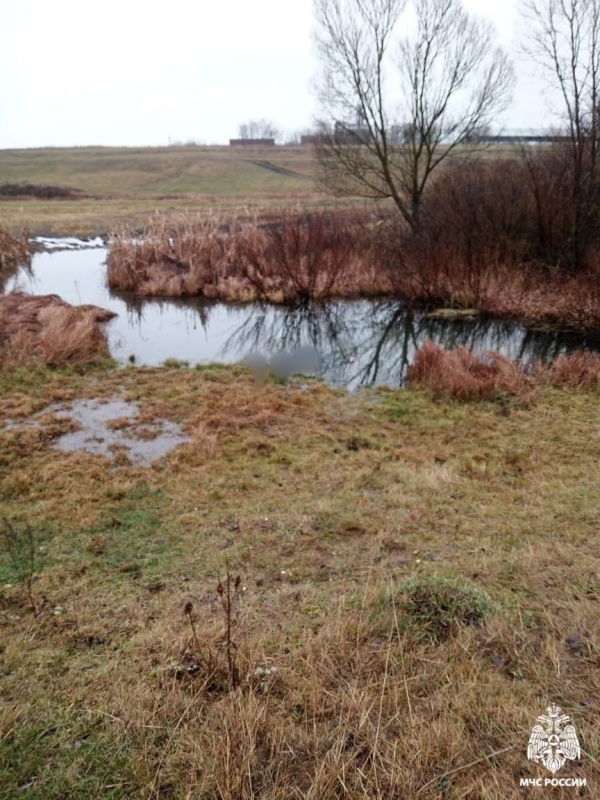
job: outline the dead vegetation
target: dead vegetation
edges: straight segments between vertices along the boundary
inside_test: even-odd
[[[207,298],[236,302],[259,300],[290,304],[339,296],[349,297],[383,292],[388,282],[379,282],[375,270],[366,267],[366,251],[370,246],[364,231],[364,222],[356,215],[334,215],[322,211],[313,213],[288,211],[280,214],[275,220],[243,221],[216,216],[168,218],[155,214],[141,234],[127,229],[112,237],[108,258],[108,281],[112,289],[131,291],[143,296],[171,296],[200,295]]]
[[[33,296],[15,293],[0,297],[0,365],[4,367],[35,363],[58,367],[70,365],[77,366],[101,362],[110,358],[106,334],[102,325],[116,315],[112,312],[91,305],[71,306],[55,295]]]
[[[594,353],[575,352],[568,355],[561,354],[549,365],[537,364],[526,368],[495,352],[488,352],[478,357],[463,346],[452,350],[446,350],[428,341],[415,355],[413,362],[407,370],[406,384],[411,387],[426,387],[435,398],[449,397],[462,400],[498,399],[502,397],[516,397],[522,400],[532,400],[536,387],[563,387],[588,391],[600,387],[600,356]]]
[[[28,233],[24,230],[19,236],[15,236],[8,230],[0,225],[0,280],[5,277],[5,272],[19,266],[28,264],[31,258],[32,250],[28,240]]]
[[[174,297],[191,295],[232,302],[266,301],[291,305],[343,297],[392,296],[411,306],[423,308],[474,308],[484,315],[592,333],[600,332],[600,256],[591,251],[585,265],[577,273],[548,264],[536,236],[540,235],[534,213],[522,191],[523,167],[510,164],[464,164],[462,173],[452,167],[436,181],[423,208],[423,227],[414,232],[397,217],[381,214],[284,211],[274,218],[253,220],[220,216],[154,216],[142,232],[127,229],[112,237],[108,257],[108,280],[111,288],[143,296]]]

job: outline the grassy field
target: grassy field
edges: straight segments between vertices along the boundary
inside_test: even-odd
[[[0,510],[25,553],[20,572],[6,555],[0,562],[0,797],[59,798],[315,798],[412,798],[510,800],[527,796],[518,779],[552,775],[526,759],[527,742],[536,719],[553,700],[572,716],[582,745],[582,762],[568,762],[556,777],[587,779],[588,789],[556,788],[543,797],[596,797],[600,791],[599,620],[600,429],[598,393],[541,389],[524,404],[509,399],[467,404],[431,401],[425,393],[381,390],[352,395],[313,382],[269,383],[259,391],[242,368],[167,368],[78,372],[25,369],[0,372]],[[140,426],[160,417],[179,422],[192,440],[147,469],[85,453],[59,453],[52,444],[70,425],[48,407],[83,397],[136,400],[141,407]],[[230,615],[224,609],[226,570],[241,580],[232,590]],[[28,523],[34,546],[34,568],[28,567]]]
[[[212,208],[241,211],[322,200],[315,191],[316,162],[311,147],[290,146],[271,148],[191,147],[125,148],[92,147],[15,150],[0,150],[0,183],[25,183],[66,187],[80,190],[90,195],[88,199],[74,200],[0,199],[0,222],[15,230],[26,225],[34,233],[92,235],[104,233],[124,222],[139,224],[154,210],[205,210]]]

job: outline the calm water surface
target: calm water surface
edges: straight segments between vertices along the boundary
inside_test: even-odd
[[[125,364],[132,356],[137,364],[159,365],[169,358],[185,360],[192,364],[214,362],[229,363],[241,361],[250,353],[281,360],[281,351],[292,352],[305,347],[315,348],[320,358],[318,372],[331,384],[357,388],[363,385],[386,384],[393,387],[401,385],[404,373],[416,350],[428,339],[447,348],[463,345],[476,352],[491,350],[524,362],[539,358],[547,362],[560,353],[579,348],[600,350],[600,341],[566,333],[529,331],[517,324],[497,321],[434,320],[419,314],[410,314],[397,303],[390,301],[333,302],[320,309],[287,310],[258,304],[240,306],[197,300],[141,300],[130,295],[112,292],[106,285],[106,250],[98,239],[83,249],[59,250],[36,253],[30,274],[22,272],[7,284],[6,290],[16,289],[37,294],[56,294],[71,304],[91,303],[114,311],[119,315],[107,327],[112,357]]]

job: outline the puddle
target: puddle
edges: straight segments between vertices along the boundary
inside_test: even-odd
[[[122,454],[131,462],[139,466],[148,466],[180,445],[192,440],[184,434],[177,423],[164,419],[152,420],[139,424],[139,406],[135,403],[113,398],[109,400],[86,399],[70,402],[68,406],[60,404],[46,407],[25,421],[5,420],[0,429],[8,431],[23,427],[39,428],[43,425],[41,418],[50,414],[61,420],[68,420],[78,426],[77,430],[67,432],[56,439],[52,446],[64,452],[75,452],[80,451],[104,456],[113,459]]]
[[[64,408],[57,410],[54,406],[45,411],[52,411],[60,419],[70,419],[81,427],[77,430],[64,434],[55,442],[54,447],[65,452],[82,451],[114,458],[119,452],[124,453],[131,462],[140,466],[148,466],[154,461],[167,454],[179,445],[190,441],[189,437],[183,435],[178,424],[165,419],[153,420],[140,427],[135,424],[140,411],[137,404],[117,399],[103,401],[91,400],[74,401],[69,409]]]
[[[445,319],[410,313],[398,303],[390,300],[336,301],[317,308],[290,311],[283,308],[256,304],[244,306],[210,302],[197,298],[181,299],[142,299],[126,293],[111,292],[106,285],[106,248],[97,246],[98,240],[45,240],[70,244],[71,250],[35,253],[29,273],[24,271],[7,282],[7,291],[16,288],[35,294],[56,294],[70,304],[92,304],[112,311],[119,315],[107,327],[111,353],[118,362],[154,366],[175,358],[194,365],[212,362],[236,363],[248,358],[260,373],[267,362],[272,372],[289,373],[289,364],[303,362],[305,371],[322,376],[329,384],[353,389],[376,385],[401,386],[407,366],[413,361],[415,351],[428,339],[445,348],[464,346],[477,354],[489,349],[526,364],[538,359],[545,362],[576,349],[600,351],[599,339],[555,331],[533,331],[513,322],[484,319]]]

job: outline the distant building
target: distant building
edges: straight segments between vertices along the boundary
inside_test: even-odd
[[[229,146],[246,146],[244,147],[253,146],[275,146],[275,138],[244,138],[240,139],[229,139]]]
[[[315,133],[313,134],[302,134],[301,136],[300,143],[303,145],[324,144],[330,141],[330,136],[324,133]]]

